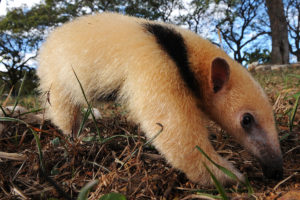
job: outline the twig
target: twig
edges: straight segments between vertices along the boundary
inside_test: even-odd
[[[20,189],[13,185],[12,188],[14,194],[20,197],[20,198],[25,200],[29,199]]]
[[[141,146],[144,147],[155,140],[163,131],[164,129],[163,125],[159,123],[156,123],[161,129],[157,134]],[[135,149],[124,162],[124,164],[120,166],[122,167],[118,168],[120,169],[127,163],[130,158],[131,160],[131,157],[135,154],[136,154],[139,149]]]
[[[19,174],[21,170],[22,168],[23,170],[23,167],[26,162],[24,161],[20,167],[17,171],[12,179],[13,182]]]
[[[157,154],[147,153],[142,153],[142,156],[148,158],[152,160],[160,160],[164,159],[161,155]]]
[[[111,171],[102,165],[99,164],[95,162],[87,161],[85,162],[96,166],[104,170],[109,173],[111,173]]]
[[[49,183],[51,183],[49,184],[55,188],[55,189],[59,194],[59,195],[65,199],[69,200],[73,200],[72,199],[69,195],[70,194],[67,194],[61,186],[59,186],[57,182],[50,177],[45,173],[44,168],[39,168],[39,172],[42,177],[46,179],[45,180]]]
[[[11,96],[14,86],[13,85],[9,92],[5,100],[2,104],[2,107],[6,107],[7,103],[8,103],[9,99]]]
[[[287,154],[296,149],[300,148],[300,145],[297,146],[291,149],[284,153]]]
[[[25,155],[16,153],[12,153],[0,152],[0,158],[8,159],[10,160],[25,161],[27,158]]]
[[[278,106],[278,104],[281,98],[282,94],[279,94],[279,95],[276,100],[273,106],[273,108],[275,111]]]
[[[196,199],[202,199],[211,200],[215,200],[215,198],[210,197],[203,195],[192,194],[190,195],[189,195],[181,199],[181,200]]]
[[[273,189],[275,191],[279,186],[287,181],[294,176],[297,175],[298,172],[294,172],[294,173],[285,179],[279,182]]]

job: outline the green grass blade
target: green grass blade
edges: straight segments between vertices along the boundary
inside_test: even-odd
[[[300,96],[300,91],[295,94],[292,96],[296,99],[299,95]]]
[[[286,76],[290,76],[295,77],[299,79],[300,79],[300,75],[296,74],[289,74]]]
[[[159,123],[155,123],[162,128],[160,130],[153,138],[152,138],[146,142],[143,146],[149,145],[148,144],[153,142],[163,131],[163,125]]]
[[[77,137],[80,135],[83,130],[84,126],[84,125],[88,119],[89,114],[90,116],[90,111],[91,111],[89,107],[84,114],[83,118],[80,125],[77,135]]]
[[[37,146],[38,150],[39,157],[41,169],[43,170],[44,173],[45,169],[43,163],[43,157],[41,145],[38,135],[32,128],[30,128],[29,124],[22,120],[16,118],[6,117],[0,117],[0,121],[11,122],[17,122],[25,124],[31,131],[33,134],[36,141]]]
[[[13,108],[11,112],[12,113],[14,113],[14,111],[17,105],[18,105],[22,90],[23,90],[25,79],[26,81],[27,71],[25,71],[25,73],[19,89],[17,97]]]
[[[43,155],[41,145],[40,140],[37,133],[32,129],[30,129],[33,134],[36,141],[37,146],[38,150],[39,157],[40,163],[41,168],[43,172],[45,172],[45,168],[43,162],[44,164],[43,159]]]
[[[29,125],[24,121],[16,118],[6,117],[0,117],[0,121],[7,122],[18,122],[22,123],[26,125]]]
[[[163,125],[159,123],[156,124],[161,127],[160,131],[152,138],[149,140],[144,144],[143,143],[143,147],[150,143],[160,135],[163,131]],[[124,163],[128,163],[127,162],[138,150],[137,148],[136,150],[132,152],[130,156],[126,159],[120,168],[121,168],[126,164]]]
[[[45,109],[41,108],[36,108],[38,109],[34,109],[23,113],[20,113],[19,116],[21,116],[32,113],[36,113]]]
[[[111,140],[118,137],[129,138],[137,137],[139,136],[129,135],[130,136],[124,135],[113,135],[113,136],[106,138],[101,141],[101,144],[103,144],[110,141]]]
[[[3,114],[6,118],[8,116],[3,107],[0,105],[0,108],[3,113]]]
[[[110,194],[106,194],[102,196],[99,200],[126,200],[126,197],[124,195],[117,193],[108,193]]]
[[[225,200],[229,200],[229,199],[226,194],[225,190],[221,183],[219,182],[215,176],[204,162],[203,165],[204,165],[206,169],[209,173],[218,191],[222,198],[221,199]]]
[[[281,136],[279,140],[280,140],[280,142],[284,140],[290,136],[290,133],[288,133],[284,134],[283,136]]]
[[[0,97],[3,95],[5,87],[5,85],[4,83],[1,87],[0,92]]]
[[[208,160],[224,173],[231,178],[241,183],[245,186],[246,186],[247,190],[248,190],[248,194],[250,195],[254,193],[252,186],[251,186],[249,181],[247,177],[245,177],[245,182],[244,182],[240,180],[239,179],[236,175],[226,168],[222,166],[219,165],[212,160],[199,146],[196,146],[196,147]]]
[[[88,183],[80,190],[77,200],[86,200],[89,192],[96,184],[98,184],[99,181],[98,180],[94,180]]]
[[[102,138],[100,134],[100,132],[97,126],[96,119],[93,112],[92,107],[87,98],[82,85],[74,69],[72,68],[74,74],[79,84],[81,91],[88,106],[89,111],[90,110],[93,120],[96,130],[97,133],[100,139],[101,142]]]
[[[212,160],[199,146],[196,146],[197,149],[212,163],[219,169],[228,176],[240,182],[241,182],[236,175],[226,168],[222,166],[219,165]]]
[[[290,131],[292,131],[293,127],[293,125],[295,117],[299,103],[300,96],[299,94],[296,98],[296,100],[293,107],[290,117],[289,126]]]
[[[251,185],[247,176],[245,176],[245,185],[247,189],[248,193],[249,197],[250,196],[254,194],[254,190]]]

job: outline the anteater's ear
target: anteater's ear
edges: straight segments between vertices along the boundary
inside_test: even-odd
[[[213,92],[216,93],[221,90],[226,83],[229,79],[230,73],[230,69],[228,63],[223,59],[218,57],[214,59],[211,66],[211,81]]]

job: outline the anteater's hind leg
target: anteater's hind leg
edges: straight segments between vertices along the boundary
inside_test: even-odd
[[[61,92],[57,92],[55,89],[51,89],[49,94],[49,98],[46,104],[47,104],[46,108],[46,112],[51,121],[60,128],[63,132],[63,133],[74,137],[75,136],[77,135],[80,125],[81,118],[80,111],[81,106],[77,104],[74,104],[71,99],[67,96],[62,95]]]

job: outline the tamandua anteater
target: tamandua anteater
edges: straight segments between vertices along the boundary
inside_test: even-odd
[[[210,118],[216,122],[258,159],[266,177],[278,179],[282,177],[282,157],[273,115],[272,108],[263,90],[244,68],[224,53],[221,49],[190,31],[168,24],[111,13],[103,13],[81,17],[58,28],[51,33],[39,52],[39,65],[37,72],[40,79],[40,91],[45,92],[49,91],[49,102],[46,109],[49,118],[67,135],[78,131],[80,107],[86,105],[82,91],[74,74],[73,68],[78,77],[89,101],[96,101],[108,99],[114,97],[126,105],[133,120],[141,125],[148,138],[152,138],[161,130],[157,123],[163,124],[163,132],[152,142],[168,162],[185,173],[190,180],[205,185],[209,185],[213,182],[203,165],[203,161],[223,184],[233,181],[208,161],[194,146],[199,145],[216,163],[229,169],[242,180],[244,176],[215,151],[209,140],[205,122]]]

